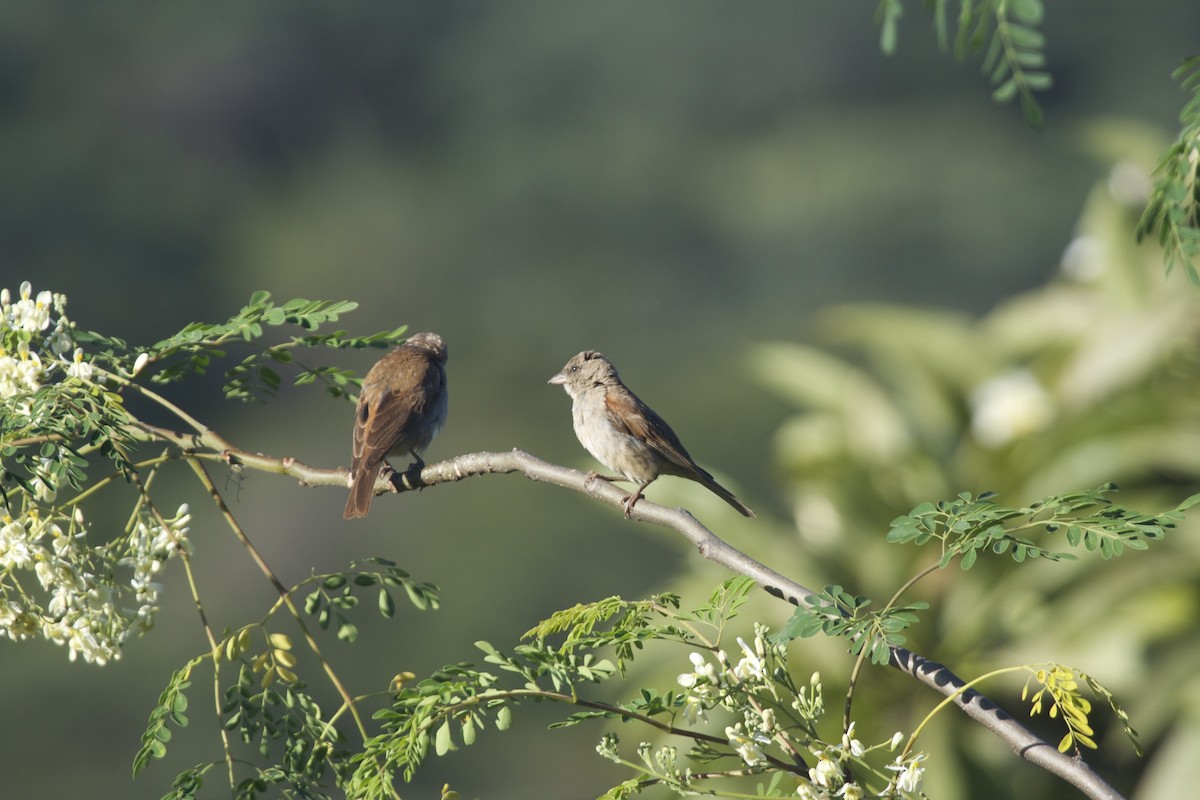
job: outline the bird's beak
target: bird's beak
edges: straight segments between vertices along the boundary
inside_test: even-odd
[[[559,372],[553,376],[548,380],[548,384],[559,385],[564,385],[567,381],[567,377],[563,372]]]

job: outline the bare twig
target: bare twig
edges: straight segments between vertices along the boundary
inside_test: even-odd
[[[1121,795],[1080,759],[1059,752],[1056,747],[1042,740],[981,693],[971,688],[948,668],[901,647],[893,647],[889,664],[950,699],[967,715],[1007,743],[1017,755],[1072,784],[1093,800],[1123,800]],[[377,492],[400,492],[448,483],[484,474],[519,473],[528,478],[583,493],[621,510],[628,494],[610,482],[584,472],[551,463],[516,449],[505,452],[476,452],[424,466],[417,475],[382,474],[376,484]],[[814,591],[780,574],[721,540],[686,510],[658,505],[643,498],[632,508],[632,519],[671,528],[686,537],[705,558],[756,581],[769,593],[797,606]],[[305,485],[349,485],[349,470],[313,468],[294,461],[238,450],[210,431],[187,435],[139,424],[141,431],[148,438],[174,443],[190,455],[217,459],[263,471],[291,475]]]

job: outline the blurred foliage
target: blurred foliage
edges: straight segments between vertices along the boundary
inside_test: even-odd
[[[876,305],[837,306],[824,312],[818,325],[830,345],[764,344],[755,350],[757,378],[799,409],[779,430],[775,446],[793,504],[798,544],[818,561],[812,570],[868,595],[887,596],[930,557],[895,549],[880,524],[932,498],[966,491],[995,491],[1020,503],[1066,488],[1112,481],[1121,486],[1123,500],[1139,507],[1176,506],[1200,483],[1200,297],[1163,279],[1161,250],[1135,246],[1129,235],[1149,182],[1147,166],[1120,160],[1092,193],[1063,259],[1062,274],[1046,286],[1015,296],[978,319],[948,311]],[[1194,702],[1200,690],[1192,664],[1200,644],[1200,564],[1193,523],[1181,535],[1117,564],[1092,558],[1016,570],[1002,560],[979,558],[970,579],[949,575],[923,584],[916,593],[930,604],[929,627],[908,629],[917,651],[953,665],[960,674],[999,663],[1048,657],[1086,667],[1113,687],[1131,710],[1150,754],[1148,767],[1113,756],[1101,771],[1128,789],[1145,773],[1138,796],[1150,797],[1155,775],[1195,774],[1194,759],[1176,742],[1194,738]],[[963,767],[942,777],[949,796],[968,796],[974,783],[1013,781],[961,721],[950,736],[962,751]],[[1052,525],[1029,552],[1049,554],[1086,537]],[[904,537],[916,536],[923,511],[918,507]],[[1051,797],[1055,789],[1042,785],[1034,794]],[[1098,735],[1111,737],[1114,725],[1105,725]]]

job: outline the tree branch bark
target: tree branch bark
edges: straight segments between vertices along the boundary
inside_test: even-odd
[[[974,689],[963,690],[965,682],[946,667],[901,647],[893,647],[890,665],[952,700],[965,714],[1002,739],[1020,757],[1067,781],[1093,800],[1123,800],[1122,796],[1079,758],[1060,753],[1056,747],[1039,738],[992,701]],[[487,474],[519,473],[532,480],[580,492],[621,510],[628,493],[598,476],[548,462],[516,448],[506,452],[477,452],[426,465],[418,472],[381,474],[376,485],[377,493],[409,491]],[[671,528],[686,537],[705,558],[758,582],[770,594],[798,606],[814,591],[780,574],[721,540],[685,509],[662,506],[642,498],[632,509],[631,519]],[[237,449],[210,430],[202,434],[182,434],[143,424],[139,426],[147,438],[172,443],[190,454],[200,454],[238,466],[295,477],[303,485],[349,486],[350,475],[346,468],[328,469],[311,467],[287,458],[281,459]]]

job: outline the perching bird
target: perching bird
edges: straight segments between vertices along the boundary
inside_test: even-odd
[[[448,396],[445,366],[449,353],[443,339],[435,333],[423,332],[416,334],[381,358],[366,374],[357,403],[354,428],[350,494],[344,512],[345,519],[366,516],[373,498],[375,482],[389,455],[411,454],[418,466],[423,464],[420,454],[444,425],[448,411]]]
[[[630,517],[632,508],[648,485],[660,475],[672,475],[687,478],[702,484],[747,517],[755,516],[753,511],[722,486],[693,460],[669,425],[625,386],[610,361],[597,351],[584,351],[571,358],[561,371],[550,379],[548,383],[562,385],[573,401],[572,413],[574,430],[581,444],[601,463],[638,485],[624,504],[625,517]]]

